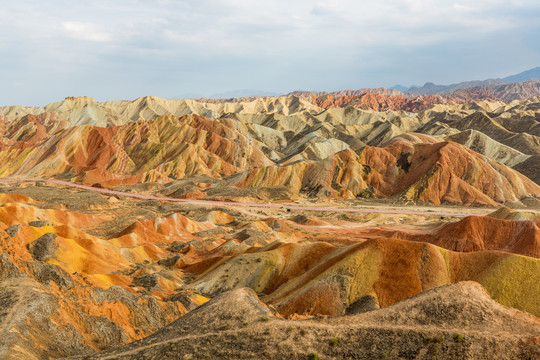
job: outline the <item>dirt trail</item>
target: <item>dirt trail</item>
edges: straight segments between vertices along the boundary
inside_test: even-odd
[[[256,207],[265,208],[273,208],[287,210],[316,211],[320,211],[344,213],[384,213],[414,215],[437,216],[456,216],[460,217],[473,216],[482,216],[486,213],[478,212],[418,211],[391,209],[384,209],[349,207],[343,207],[300,206],[289,204],[274,204],[246,203],[222,201],[201,200],[189,199],[182,199],[166,197],[161,197],[124,192],[72,183],[66,181],[51,179],[29,178],[0,178],[0,182],[14,182],[18,183],[25,182],[46,182],[65,186],[108,194],[148,200],[153,200],[175,202],[183,202],[192,204],[196,204],[216,206]]]

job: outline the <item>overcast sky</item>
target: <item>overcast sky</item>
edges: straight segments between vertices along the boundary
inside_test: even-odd
[[[42,105],[71,96],[89,95],[99,101],[134,98],[147,95],[174,98],[189,94],[207,95],[238,89],[257,89],[281,93],[297,90],[334,90],[384,86],[422,84],[427,81],[443,84],[510,75],[540,65],[540,1],[536,0],[391,0],[338,0],[316,1],[292,0],[109,0],[105,1],[59,0],[0,0],[0,105]]]

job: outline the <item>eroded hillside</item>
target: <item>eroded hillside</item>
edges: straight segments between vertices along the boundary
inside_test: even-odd
[[[516,101],[448,101],[448,97],[427,96],[412,100],[399,94],[345,93],[259,98],[229,101],[165,100],[153,97],[100,103],[88,98],[72,98],[40,108],[0,107],[0,359],[48,359],[75,356],[154,359],[185,358],[306,358],[312,353],[327,358],[477,358],[481,356],[534,359],[540,349],[540,188],[537,168],[540,155],[540,98]]]
[[[205,175],[215,179],[206,188],[192,189],[193,196],[203,196],[217,188],[230,185],[238,188],[284,186],[292,193],[313,196],[352,198],[381,197],[407,202],[475,204],[518,203],[524,199],[540,195],[540,188],[513,168],[538,181],[536,167],[528,163],[540,155],[540,129],[538,125],[538,99],[507,103],[482,102],[458,105],[436,105],[416,114],[403,111],[378,111],[358,109],[350,106],[324,109],[304,99],[295,97],[261,98],[246,102],[203,103],[192,100],[174,101],[149,97],[136,100],[98,103],[88,98],[72,98],[42,108],[2,108],[1,168],[0,174],[5,177],[50,177],[103,186],[128,185],[144,182],[170,183],[175,180]]]

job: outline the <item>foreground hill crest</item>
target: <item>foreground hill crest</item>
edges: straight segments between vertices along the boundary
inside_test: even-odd
[[[274,317],[267,307],[259,301],[252,289],[238,289],[218,296],[208,303],[176,321],[157,333],[141,341],[104,353],[88,357],[84,359],[126,359],[130,358],[153,359],[173,359],[179,356],[200,358],[251,359],[262,355],[266,358],[306,358],[309,353],[317,353],[327,358],[339,358],[353,355],[358,357],[373,358],[381,355],[399,357],[414,354],[414,358],[430,358],[435,355],[450,358],[466,358],[490,354],[499,358],[525,357],[539,355],[535,339],[540,333],[540,323],[537,318],[497,304],[491,300],[482,287],[470,281],[456,284],[440,287],[408,299],[389,307],[363,314],[322,320],[298,321],[287,321]],[[497,336],[491,347],[484,347],[479,344]],[[457,335],[448,331],[455,328],[468,330]],[[337,339],[335,346],[329,346],[330,337]],[[521,334],[521,339],[514,337],[516,333]],[[432,343],[443,343],[441,348]],[[384,337],[379,337],[384,332]]]

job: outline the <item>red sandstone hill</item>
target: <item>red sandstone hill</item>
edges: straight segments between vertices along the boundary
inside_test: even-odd
[[[32,147],[8,147],[3,152],[5,175],[48,176],[68,174],[78,181],[89,184],[99,183],[105,186],[153,181],[169,182],[175,179],[204,174],[216,177],[232,175],[225,183],[241,188],[266,187],[285,185],[290,191],[310,195],[351,198],[358,197],[396,197],[405,202],[480,204],[491,205],[507,202],[517,202],[526,197],[540,195],[540,187],[515,171],[453,142],[415,143],[405,140],[397,140],[382,148],[366,146],[355,153],[346,149],[322,161],[297,162],[287,165],[275,166],[264,154],[256,143],[232,128],[231,120],[213,120],[198,116],[188,116],[183,118],[163,117],[151,122],[136,122],[117,127],[100,128],[91,126],[77,127],[62,131]],[[204,190],[199,196],[214,191],[212,187]],[[36,135],[40,128],[33,127]],[[218,181],[215,186],[222,186]]]
[[[239,187],[266,187],[280,185],[285,185],[294,192],[301,192],[313,195],[349,198],[362,197],[396,197],[405,202],[420,202],[438,204],[449,203],[494,205],[503,202],[516,202],[526,197],[540,195],[540,187],[524,176],[505,166],[482,156],[454,142],[424,143],[413,143],[400,139],[383,148],[366,147],[357,153],[347,150],[340,152],[324,161],[295,163],[285,166],[274,166],[257,168],[237,175],[229,181]]]
[[[329,93],[323,92],[319,93],[309,92],[293,92],[292,95],[311,98],[313,103],[323,108],[352,106],[359,108],[379,111],[392,110],[402,110],[412,112],[418,112],[436,104],[458,104],[469,102],[486,100],[493,101],[500,101],[525,100],[540,95],[540,81],[529,81],[528,82],[481,86],[457,90],[451,93],[423,95],[404,94],[395,90],[381,89],[364,89],[353,91],[341,91]]]
[[[458,222],[447,224],[440,229],[430,234],[417,235],[408,233],[390,233],[389,236],[398,236],[405,239],[428,242],[454,251],[469,252],[488,250],[499,250],[532,257],[540,258],[540,220],[506,220],[489,217],[470,216]]]
[[[378,111],[385,111],[390,110],[397,111],[401,110],[411,112],[418,112],[427,108],[435,104],[453,104],[463,102],[453,98],[447,97],[443,97],[439,95],[424,95],[413,98],[409,98],[399,95],[390,95],[375,93],[365,93],[358,95],[332,96],[330,95],[312,97],[311,99],[314,104],[323,108],[338,107],[344,107],[351,106],[356,108],[367,109]]]
[[[166,116],[150,121],[131,122],[121,126],[102,127],[92,126],[81,126],[58,131],[48,139],[41,124],[31,122],[32,126],[20,128],[20,136],[11,136],[18,142],[12,146],[5,146],[0,155],[4,162],[3,175],[50,176],[68,174],[87,184],[99,183],[106,186],[117,184],[132,184],[142,181],[169,181],[173,179],[200,174],[207,174],[213,176],[232,174],[240,168],[269,165],[271,163],[256,145],[252,145],[253,141],[234,129],[234,124],[228,119],[214,120],[195,115],[181,118]]]

